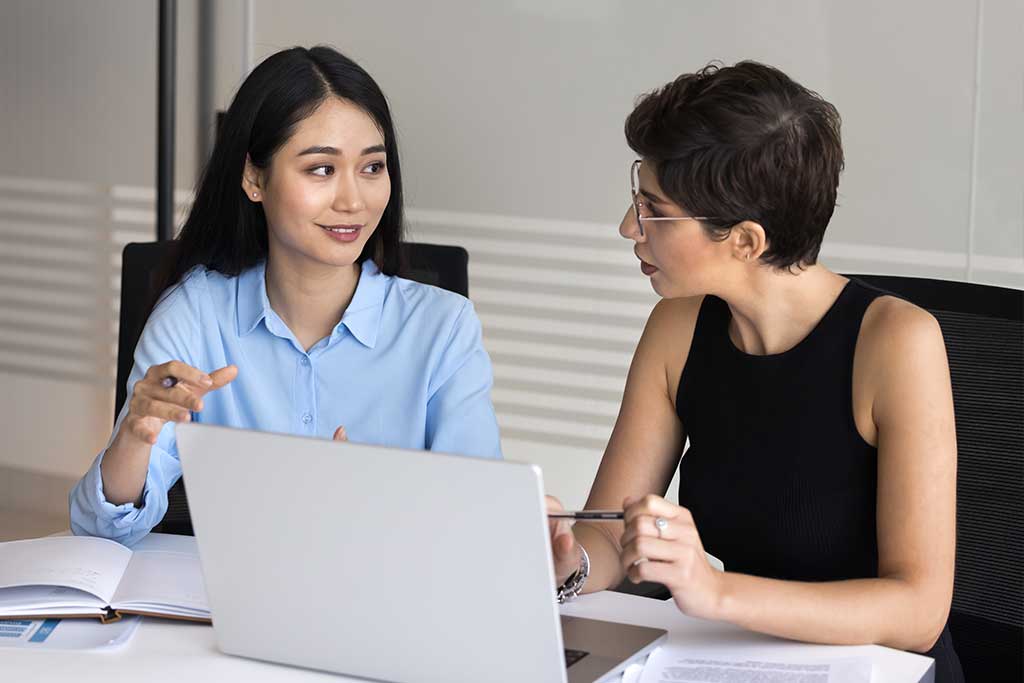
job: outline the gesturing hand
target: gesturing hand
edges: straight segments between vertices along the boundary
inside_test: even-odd
[[[208,393],[224,386],[236,378],[239,370],[233,365],[223,367],[208,374],[180,361],[170,361],[163,364],[151,366],[143,378],[134,385],[128,412],[120,428],[121,433],[148,444],[155,444],[160,430],[167,421],[188,422],[191,418],[190,411],[200,412],[203,407],[203,397]]]
[[[680,610],[691,616],[715,619],[718,611],[722,590],[722,573],[713,569],[709,563],[691,514],[687,509],[673,504],[658,496],[648,495],[640,499],[626,498],[623,504],[625,512],[625,530],[621,540],[622,548],[621,565],[632,582],[649,581],[661,583],[668,588]]]

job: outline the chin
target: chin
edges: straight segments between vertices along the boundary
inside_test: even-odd
[[[663,277],[658,276],[663,275],[661,271],[657,271],[649,277],[651,286],[655,293],[664,298],[671,298],[675,296],[672,292],[671,283],[666,283]]]
[[[664,299],[684,298],[694,296],[694,292],[687,291],[687,289],[675,283],[667,282],[665,278],[651,277],[651,285],[654,292]],[[663,274],[659,271],[655,276]]]

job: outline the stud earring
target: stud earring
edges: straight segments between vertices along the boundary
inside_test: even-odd
[[[254,199],[257,198],[258,194],[257,192],[253,192],[252,195],[252,196]]]

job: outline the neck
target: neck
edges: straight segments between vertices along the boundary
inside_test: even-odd
[[[266,291],[271,307],[282,319],[306,350],[331,333],[340,321],[354,295],[361,271],[359,263],[341,267],[307,262],[294,264],[289,258],[272,252],[267,258],[266,273]]]
[[[781,271],[763,266],[751,269],[743,274],[739,280],[718,295],[728,303],[732,313],[729,332],[733,342],[740,350],[753,355],[765,355],[782,353],[792,348],[808,335],[821,320],[835,301],[848,280],[822,267],[816,264],[794,274],[786,270]]]

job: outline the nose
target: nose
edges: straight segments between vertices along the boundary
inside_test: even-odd
[[[646,242],[645,235],[641,234],[640,227],[637,220],[636,214],[632,206],[628,206],[619,227],[619,234],[624,238],[633,240],[638,243]]]
[[[365,208],[365,202],[362,196],[362,190],[357,179],[353,175],[340,173],[336,175],[339,177],[335,189],[335,197],[331,207],[337,211],[351,213],[359,211]]]

